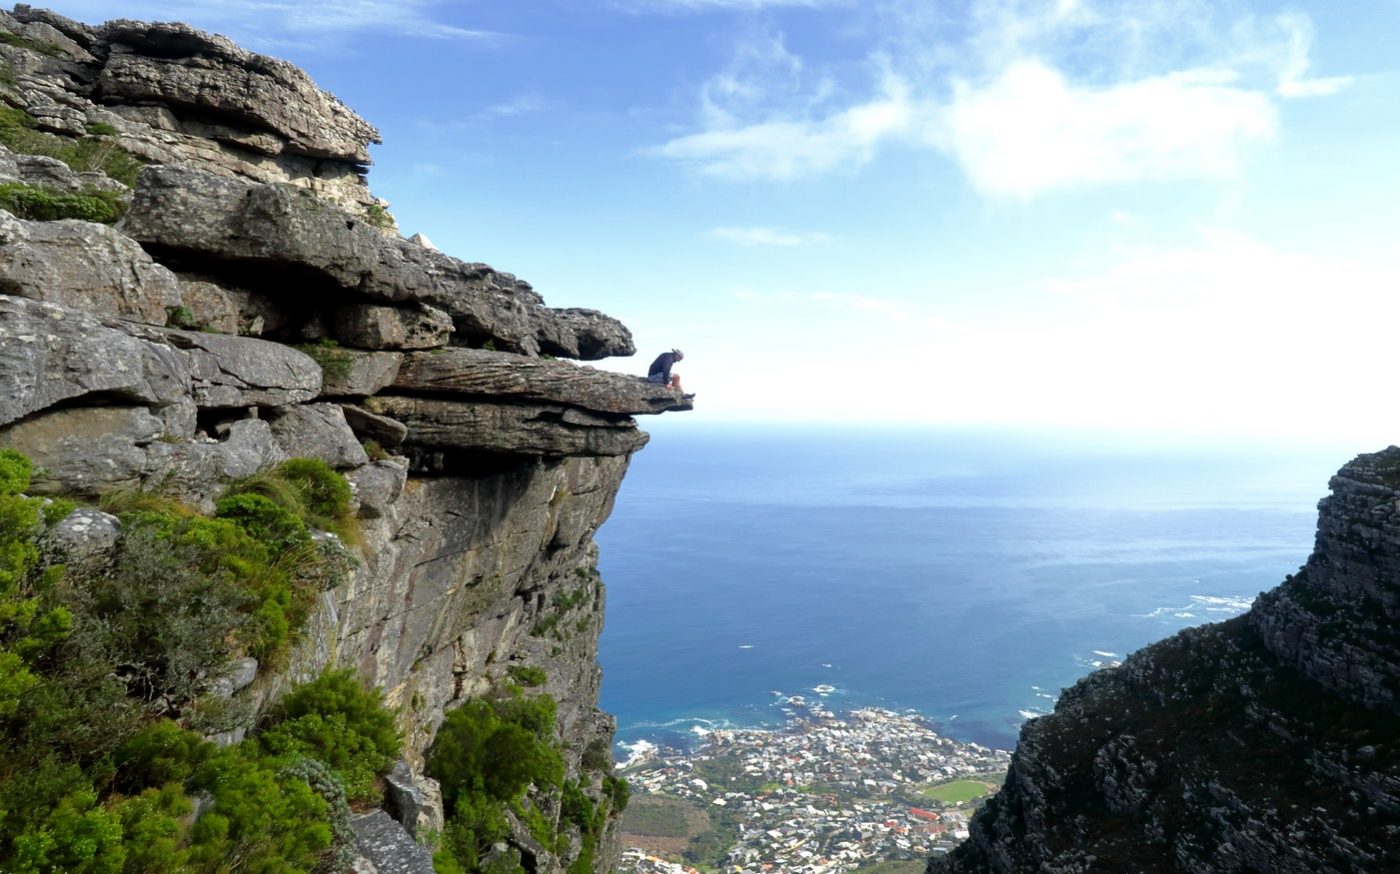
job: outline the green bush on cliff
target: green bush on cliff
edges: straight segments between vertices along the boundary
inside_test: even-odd
[[[292,458],[271,469],[231,483],[224,500],[241,495],[260,495],[313,527],[331,532],[351,543],[359,543],[362,538],[352,507],[352,495],[347,481],[323,460],[312,458]]]
[[[508,697],[470,700],[447,715],[427,759],[426,773],[441,782],[445,810],[449,816],[442,849],[435,861],[439,871],[478,870],[488,848],[508,833],[505,809],[515,805],[518,816],[529,824],[529,812],[520,805],[527,787],[551,790],[559,786],[563,777],[563,761],[553,739],[556,704],[548,695],[525,697],[517,691]],[[552,835],[536,836],[549,846],[555,843]]]
[[[125,204],[116,193],[88,187],[79,193],[66,192],[22,183],[0,183],[0,207],[22,219],[45,221],[72,219],[108,224],[116,222],[125,211]]]
[[[17,153],[51,157],[63,162],[76,172],[99,171],[130,188],[135,186],[135,181],[144,163],[107,136],[89,137],[75,140],[42,132],[36,129],[37,121],[25,111],[17,108],[0,105],[0,143]]]
[[[219,749],[188,729],[207,709],[203,686],[234,655],[249,651],[265,659],[285,650],[315,596],[323,566],[302,518],[255,494],[222,505],[223,518],[202,518],[183,506],[145,496],[113,501],[139,510],[122,513],[123,534],[108,570],[95,578],[63,579],[61,567],[43,567],[37,538],[72,507],[49,510],[45,502],[25,496],[32,465],[18,453],[0,450],[0,871],[33,874],[76,872],[179,874],[240,871],[297,874],[344,869],[349,814],[341,779],[368,781],[398,753],[392,715],[347,673],[332,673],[293,691],[274,711],[266,737],[256,734],[238,746]],[[349,507],[339,491],[311,464],[300,501],[333,514]],[[194,794],[208,798],[207,810],[194,820]]]
[[[379,690],[367,690],[351,670],[325,672],[315,680],[294,690],[282,699],[269,714],[268,725],[258,736],[264,748],[272,754],[294,753],[309,756],[327,765],[343,785],[350,801],[379,800],[375,778],[388,772],[400,752],[400,740],[392,713],[385,708]]]

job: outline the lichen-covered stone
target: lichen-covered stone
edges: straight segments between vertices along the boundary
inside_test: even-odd
[[[339,405],[319,403],[290,406],[269,411],[268,416],[273,433],[283,449],[289,456],[318,458],[338,469],[355,468],[368,463],[369,459],[358,439],[347,423],[345,414]]]
[[[51,221],[24,221],[0,210],[0,293],[39,300],[100,316],[115,317],[155,325],[165,325],[168,307],[179,306],[181,295],[179,281],[167,268],[155,263],[137,243],[107,226],[75,220]]]
[[[334,338],[343,345],[373,350],[414,349],[430,349],[446,345],[453,330],[453,320],[448,314],[437,308],[425,305],[410,307],[389,307],[366,304],[341,307],[336,311],[333,321]]]

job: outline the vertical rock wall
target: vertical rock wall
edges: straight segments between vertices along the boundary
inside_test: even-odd
[[[0,210],[0,445],[26,452],[37,464],[34,491],[93,499],[118,488],[159,491],[207,509],[228,483],[299,455],[319,457],[343,473],[353,488],[364,543],[350,545],[357,563],[340,584],[324,594],[284,670],[245,663],[230,684],[257,709],[327,666],[351,666],[382,688],[401,716],[406,760],[391,778],[390,807],[410,830],[440,822],[422,760],[446,709],[505,684],[511,668],[540,668],[558,705],[557,728],[568,774],[597,798],[602,791],[599,754],[609,754],[614,721],[596,708],[600,676],[595,654],[605,606],[593,535],[609,514],[631,455],[647,442],[632,416],[691,407],[677,391],[571,362],[634,353],[630,333],[616,320],[591,310],[549,308],[529,284],[482,264],[463,262],[396,235],[364,181],[374,129],[292,66],[182,25],[116,21],[92,27],[22,5],[0,19],[0,110],[13,135],[0,149],[0,182],[52,192],[111,192],[126,210],[118,224],[28,220]],[[120,149],[145,169],[125,180],[69,160],[79,151]],[[532,872],[562,871],[573,856],[537,846],[519,827],[513,837]],[[84,510],[82,525],[115,536],[117,520]],[[393,848],[382,821],[365,821],[365,842]],[[595,859],[596,871],[609,871],[616,853],[605,841]]]

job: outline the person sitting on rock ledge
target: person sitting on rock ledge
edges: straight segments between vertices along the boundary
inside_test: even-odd
[[[651,363],[646,381],[662,385],[681,391],[681,380],[679,374],[672,374],[672,365],[684,359],[684,353],[679,349],[673,349],[669,352],[662,353]],[[687,399],[694,396],[687,394]]]

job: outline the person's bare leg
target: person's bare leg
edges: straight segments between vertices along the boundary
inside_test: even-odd
[[[681,390],[681,377],[677,374],[673,374],[671,380],[670,387],[677,390]]]

